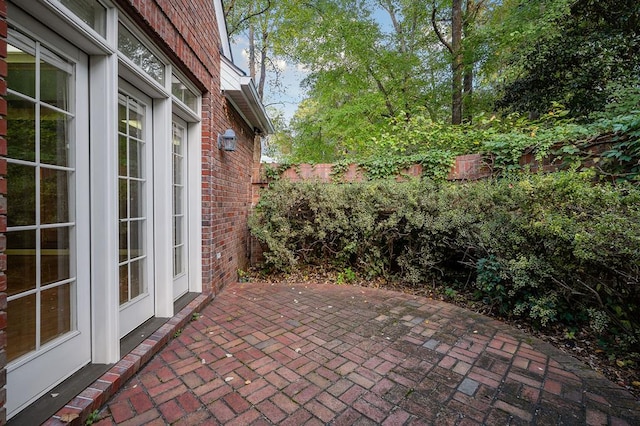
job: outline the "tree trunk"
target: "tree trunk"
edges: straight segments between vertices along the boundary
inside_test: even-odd
[[[463,95],[462,116],[463,122],[471,124],[473,119],[473,109],[472,111],[473,100],[474,59],[467,51],[463,51],[464,72],[463,73]],[[462,29],[463,33],[462,36],[465,41],[470,37],[475,25],[475,20],[478,14],[483,0],[476,4],[475,0],[466,0],[466,10],[463,18]],[[468,45],[466,45],[464,50],[469,49]]]
[[[266,79],[266,71],[267,53],[267,49],[268,33],[265,29],[262,34],[260,65],[260,76],[258,84],[258,94],[261,101],[263,100],[264,90]]]
[[[463,64],[462,39],[462,0],[452,0],[452,35],[451,48],[453,57],[452,60],[452,124],[457,125],[462,123],[462,107],[463,73],[464,69]]]
[[[464,69],[463,84],[462,109],[462,122],[471,124],[473,120],[473,116],[472,105],[473,101],[472,97],[473,93],[473,64],[467,64]]]
[[[255,79],[256,73],[256,69],[255,46],[255,33],[254,24],[250,22],[248,33],[249,52],[248,53],[249,59],[248,57],[249,65],[249,73],[250,77]]]

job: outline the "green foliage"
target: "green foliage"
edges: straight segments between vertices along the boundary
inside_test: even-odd
[[[100,416],[99,410],[96,409],[90,413],[89,414],[85,422],[85,425],[89,426],[94,424],[95,423],[96,423],[101,419]]]
[[[348,165],[355,164],[363,173],[364,177],[370,180],[378,180],[399,177],[402,171],[413,165],[419,164],[423,166],[423,176],[437,180],[441,180],[446,178],[453,164],[455,157],[452,152],[443,150],[432,150],[422,154],[418,154],[407,156],[391,155],[384,157],[382,156],[364,160],[341,161],[333,164],[332,176],[334,180],[339,181],[347,169]]]
[[[640,189],[627,185],[593,184],[594,173],[566,172],[466,184],[436,183],[424,180],[366,182],[358,184],[335,184],[275,182],[264,194],[250,221],[251,232],[264,244],[266,262],[273,268],[288,270],[302,264],[325,265],[344,271],[350,270],[364,277],[380,276],[418,286],[433,282],[473,282],[477,297],[502,315],[521,316],[542,327],[558,322],[589,324],[595,330],[615,336],[617,345],[637,345],[640,332]],[[450,284],[444,286],[460,291],[463,287]]]
[[[357,277],[355,272],[349,267],[348,267],[343,271],[337,274],[337,284],[346,284],[353,283],[356,279]]]
[[[578,0],[573,2],[552,20],[554,27],[543,33],[538,33],[518,50],[514,50],[508,66],[516,70],[514,77],[503,83],[503,95],[497,104],[500,108],[526,113],[544,111],[554,102],[560,102],[567,106],[573,116],[584,116],[594,111],[603,111],[610,99],[614,85],[636,87],[640,72],[640,57],[637,53],[640,48],[640,4],[635,0]]]
[[[263,170],[264,170],[265,178],[270,181],[279,180],[284,172],[289,169],[293,167],[298,167],[290,162],[284,162],[279,164],[266,164]]]

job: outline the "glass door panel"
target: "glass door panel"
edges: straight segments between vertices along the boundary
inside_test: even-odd
[[[86,251],[78,248],[88,243],[88,212],[76,211],[76,199],[87,199],[88,194],[78,192],[78,179],[88,179],[87,158],[76,158],[78,145],[87,143],[86,110],[77,105],[85,101],[77,87],[86,82],[86,57],[81,57],[75,62],[62,58],[29,36],[10,29],[7,53],[8,72],[7,121],[8,164],[7,169],[7,329],[7,410],[10,417],[45,391],[90,361],[89,311],[89,268],[77,268],[78,263],[88,263]]]
[[[138,93],[134,96],[121,92],[119,96],[118,120],[119,198],[119,296],[121,310],[120,325],[120,335],[124,335],[153,315],[153,294],[151,274],[152,261],[151,226],[152,209],[150,164],[152,160],[150,143],[152,139],[151,122],[151,100]]]
[[[188,245],[187,243],[188,233],[186,228],[187,224],[187,197],[186,158],[186,151],[187,135],[186,124],[177,118],[174,118],[172,125],[172,167],[173,223],[173,264],[174,286],[174,300],[185,294],[188,290]]]

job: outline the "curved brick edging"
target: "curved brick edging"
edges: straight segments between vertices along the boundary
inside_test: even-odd
[[[43,424],[47,426],[64,425],[83,425],[90,414],[103,405],[136,373],[156,354],[162,350],[177,331],[184,327],[191,319],[194,313],[201,311],[213,298],[210,294],[201,294],[192,301],[134,349],[113,366],[103,375],[68,403],[51,418]],[[61,420],[65,418],[73,418],[69,421]]]

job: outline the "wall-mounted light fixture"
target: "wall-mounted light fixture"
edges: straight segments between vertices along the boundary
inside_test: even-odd
[[[228,129],[222,134],[218,134],[218,148],[227,151],[236,151],[236,146],[237,138],[235,133],[232,129]]]

